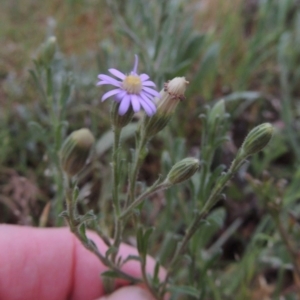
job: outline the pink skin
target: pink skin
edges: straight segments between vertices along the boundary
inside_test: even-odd
[[[7,225],[0,225],[0,299],[11,300],[30,300],[34,299],[45,300],[64,300],[68,299],[75,300],[85,300],[94,299],[104,296],[104,289],[99,274],[107,269],[98,259],[95,255],[86,250],[67,228],[52,228],[44,229]],[[106,299],[116,300],[127,299],[135,300],[142,299],[152,299],[147,291],[139,287],[130,287],[122,287]],[[130,261],[124,265],[122,269],[133,276],[140,277],[141,273],[139,262],[135,261]],[[101,253],[105,252],[107,247],[99,237],[94,232],[89,232],[88,236],[95,241]],[[120,254],[125,257],[129,255],[137,255],[137,251],[135,248],[122,244],[120,250]],[[151,256],[147,258],[147,268],[149,273],[153,273],[155,263]],[[119,287],[128,285],[124,280],[117,280],[117,286]],[[164,277],[164,270],[160,269],[160,278]]]

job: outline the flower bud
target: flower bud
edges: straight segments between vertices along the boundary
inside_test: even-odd
[[[177,77],[165,83],[164,88],[160,93],[160,97],[155,99],[157,108],[157,112],[151,117],[145,116],[144,123],[143,124],[146,136],[150,137],[153,136],[163,129],[169,122],[177,106],[180,101],[185,99],[184,95],[186,87],[189,82],[185,80],[185,77]]]
[[[195,174],[196,172],[200,167],[200,161],[195,158],[189,157],[182,160],[174,165],[169,172],[168,176],[167,174],[166,182],[173,185],[176,184],[180,183],[187,180]]]
[[[211,127],[214,125],[217,120],[221,120],[223,119],[226,112],[225,109],[225,103],[223,99],[219,101],[218,101],[211,109],[208,115],[208,126]]]
[[[79,130],[72,132],[63,144],[60,153],[61,167],[69,176],[73,176],[77,174],[82,170],[85,165],[87,158],[89,157],[90,151],[95,141],[94,137],[89,129],[84,128]]]
[[[130,123],[134,115],[134,112],[131,106],[127,111],[124,115],[120,115],[119,113],[119,109],[120,103],[114,101],[112,104],[111,115],[112,124],[117,128],[121,129]]]
[[[56,50],[57,42],[56,37],[52,36],[48,38],[46,42],[42,44],[39,50],[37,57],[37,62],[42,65],[47,66],[50,64],[54,57],[55,52]]]
[[[244,158],[245,157],[252,155],[260,151],[268,144],[271,139],[273,135],[274,130],[273,126],[269,123],[264,123],[254,128],[250,131],[241,147],[241,154]]]

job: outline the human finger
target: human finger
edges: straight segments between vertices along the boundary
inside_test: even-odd
[[[86,250],[76,238],[70,232],[68,228],[52,228],[44,229],[7,225],[0,225],[0,299],[4,299],[8,300],[15,299],[39,299],[43,300],[54,299],[72,299],[76,300],[87,299],[94,299],[105,294],[104,288],[99,275],[107,269],[98,259],[95,255]],[[131,275],[140,278],[141,274],[139,262],[135,261],[129,261],[122,267],[123,271]],[[88,236],[94,240],[101,253],[105,253],[107,247],[101,239],[93,232],[89,232]],[[123,243],[120,248],[120,254],[123,258],[129,255],[137,255],[137,250]],[[147,269],[149,273],[153,273],[155,262],[151,257],[147,257]],[[160,270],[160,277],[164,277],[164,271]],[[118,284],[128,284],[123,281],[118,281]]]

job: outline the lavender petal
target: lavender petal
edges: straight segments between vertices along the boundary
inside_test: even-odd
[[[152,103],[153,96],[148,94],[149,93],[147,93],[143,91],[140,92],[140,96],[142,96],[142,98],[146,101],[151,101]]]
[[[152,89],[147,87],[143,87],[142,90],[156,97],[159,97],[160,95],[158,92]]]
[[[106,100],[108,98],[112,96],[121,92],[123,91],[120,89],[115,89],[113,90],[112,90],[108,92],[107,92],[103,95],[101,100],[102,102]]]
[[[149,104],[149,102],[147,102],[142,99],[141,98],[140,102],[147,115],[150,117],[155,114],[156,110],[156,107],[154,110]]]
[[[106,81],[100,81],[95,85],[99,86],[101,85],[105,85],[112,84]]]
[[[108,82],[108,84],[114,85],[118,87],[122,86],[121,85],[121,82],[107,75],[101,74],[97,76],[99,77],[98,78],[101,80]]]
[[[127,93],[127,91],[123,91],[121,92],[117,94],[116,94],[115,98],[117,102],[123,101],[122,100]]]
[[[134,111],[135,112],[136,112],[140,111],[141,107],[139,100],[139,97],[137,95],[133,94],[131,96],[131,101],[132,107]]]
[[[111,67],[108,71],[115,76],[120,79],[123,80],[125,79],[126,75],[119,71],[119,70],[112,68]]]
[[[132,72],[132,73],[137,74],[138,62],[139,62],[138,57],[135,53],[135,61],[134,66]]]
[[[151,109],[153,111],[153,115],[156,111],[156,105],[147,97],[145,93],[140,93],[140,97],[142,98],[143,102],[147,104]]]
[[[142,81],[143,82],[150,78],[147,74],[143,73],[144,74],[140,74],[139,76]]]
[[[155,83],[151,81],[146,81],[142,82],[142,85],[145,86],[149,86],[156,87]]]
[[[130,105],[130,97],[129,95],[125,95],[123,98],[119,107],[119,113],[120,115],[124,115],[128,110]]]

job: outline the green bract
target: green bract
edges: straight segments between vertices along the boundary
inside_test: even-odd
[[[241,148],[241,155],[246,157],[254,154],[262,150],[270,141],[273,135],[274,130],[273,126],[269,123],[264,123],[252,129],[247,136]]]
[[[175,164],[171,169],[167,177],[166,181],[170,183],[171,184],[177,184],[187,180],[195,174],[196,172],[200,167],[200,162],[198,159],[194,158],[188,157]]]
[[[77,174],[82,170],[85,165],[86,161],[89,156],[90,152],[95,140],[92,134],[89,129],[84,128],[71,133],[62,146],[60,154],[61,165],[63,170],[70,176],[73,176]]]

